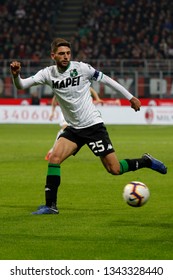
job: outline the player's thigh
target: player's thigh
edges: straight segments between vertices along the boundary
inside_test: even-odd
[[[114,175],[119,175],[120,171],[120,166],[119,161],[115,153],[116,152],[112,152],[104,156],[101,156],[100,158],[104,166],[108,172]]]
[[[57,163],[59,164],[61,163],[67,158],[73,154],[74,154],[77,149],[77,144],[63,137],[60,137],[56,142],[51,155],[49,161],[49,162],[53,163]]]

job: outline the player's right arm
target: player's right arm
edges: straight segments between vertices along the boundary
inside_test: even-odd
[[[20,77],[21,67],[21,63],[17,61],[14,61],[10,64],[10,68],[13,79],[13,81],[17,89],[25,89],[30,87],[34,85],[36,85],[36,83],[34,81],[33,77],[28,77],[30,78],[23,79]]]
[[[12,76],[13,74],[13,78],[17,78],[19,76],[21,69],[21,63],[17,61],[13,61],[10,65]]]

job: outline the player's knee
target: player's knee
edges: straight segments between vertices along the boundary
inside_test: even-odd
[[[113,166],[109,165],[108,167],[107,165],[107,170],[110,174],[115,175],[120,175],[120,166]]]

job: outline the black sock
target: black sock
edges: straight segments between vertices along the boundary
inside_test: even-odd
[[[55,208],[57,205],[57,198],[58,188],[60,184],[60,165],[58,164],[53,164],[49,163],[48,166],[48,171],[46,181],[45,192],[46,206],[53,207]]]
[[[126,160],[128,164],[129,170],[127,171],[134,171],[145,167],[149,167],[151,166],[151,162],[150,159],[146,158],[139,158],[137,159],[126,159]]]

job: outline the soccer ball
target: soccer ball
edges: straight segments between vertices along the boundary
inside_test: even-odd
[[[123,197],[127,204],[134,207],[139,207],[143,205],[148,201],[150,194],[148,187],[143,183],[141,182],[135,181],[133,181],[129,183],[124,187]]]

